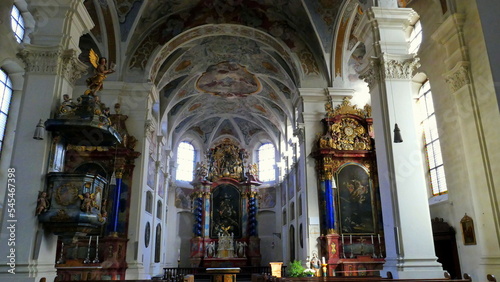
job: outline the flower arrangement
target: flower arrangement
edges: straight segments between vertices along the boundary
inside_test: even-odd
[[[309,269],[305,269],[303,272],[305,276],[311,277],[315,275],[316,274],[315,270],[311,269],[307,268]]]

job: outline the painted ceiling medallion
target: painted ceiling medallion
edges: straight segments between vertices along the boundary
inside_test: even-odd
[[[215,65],[212,65],[207,68],[207,71],[202,74],[196,83],[196,86],[198,90],[218,96],[227,98],[234,97],[245,97],[249,95],[255,94],[261,91],[262,86],[258,78],[253,74],[247,71],[245,67],[233,62],[224,61]]]

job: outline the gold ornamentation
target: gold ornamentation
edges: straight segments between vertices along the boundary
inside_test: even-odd
[[[207,153],[207,158],[209,161],[208,176],[208,180],[213,181],[223,177],[230,177],[237,180],[243,180],[244,175],[243,174],[244,163],[248,156],[245,151],[241,149],[234,143],[230,139],[226,138],[218,145]],[[252,173],[254,168],[249,166],[249,172]]]
[[[73,204],[78,200],[78,193],[79,187],[72,183],[67,183],[61,185],[55,189],[55,199],[58,204],[62,206],[65,206]]]
[[[68,144],[67,146],[67,150],[72,150],[80,152],[90,151],[89,152],[95,151],[102,152],[108,151],[109,149],[108,147],[98,146],[80,146]]]
[[[339,150],[372,150],[371,141],[370,137],[367,132],[366,128],[357,120],[353,118],[347,117],[342,119],[338,122],[330,126],[329,133],[327,137],[321,137],[324,139],[328,139],[328,147]]]
[[[332,116],[342,115],[346,115],[350,114],[355,115],[366,118],[367,117],[371,116],[371,107],[366,108],[368,107],[366,105],[364,109],[358,109],[356,105],[352,105],[350,102],[350,98],[346,97],[343,100],[342,104],[338,105],[332,113]]]
[[[336,254],[337,250],[336,245],[333,241],[330,245],[330,252],[332,255]]]

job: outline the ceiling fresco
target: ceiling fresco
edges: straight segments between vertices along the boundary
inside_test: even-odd
[[[208,147],[222,136],[230,137],[246,146],[252,143],[253,138],[263,138],[274,141],[277,145],[294,119],[300,98],[299,89],[303,87],[329,87],[331,83],[329,55],[333,50],[335,31],[346,5],[358,7],[358,0],[168,0],[157,1],[138,0],[85,0],[84,4],[96,25],[80,46],[83,52],[92,48],[100,50],[100,55],[115,58],[119,69],[115,77],[132,82],[153,82],[159,91],[159,120],[166,136],[173,145],[187,136],[196,136]],[[355,60],[362,50],[359,46],[351,61],[351,66],[355,66]],[[314,86],[304,86],[303,81],[315,81]]]

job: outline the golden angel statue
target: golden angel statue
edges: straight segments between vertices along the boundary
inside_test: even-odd
[[[94,193],[90,194],[91,193],[87,192],[82,195],[78,195],[81,200],[82,200],[81,207],[80,207],[82,211],[87,213],[91,213],[92,207],[96,206],[95,205],[94,197],[95,197]]]
[[[115,72],[113,63],[108,69],[107,59],[104,57],[99,57],[96,52],[92,49],[90,49],[89,54],[89,59],[94,68],[94,75],[86,80],[88,86],[90,91],[87,91],[86,94],[96,95],[94,94],[103,88],[103,82],[108,74]]]

